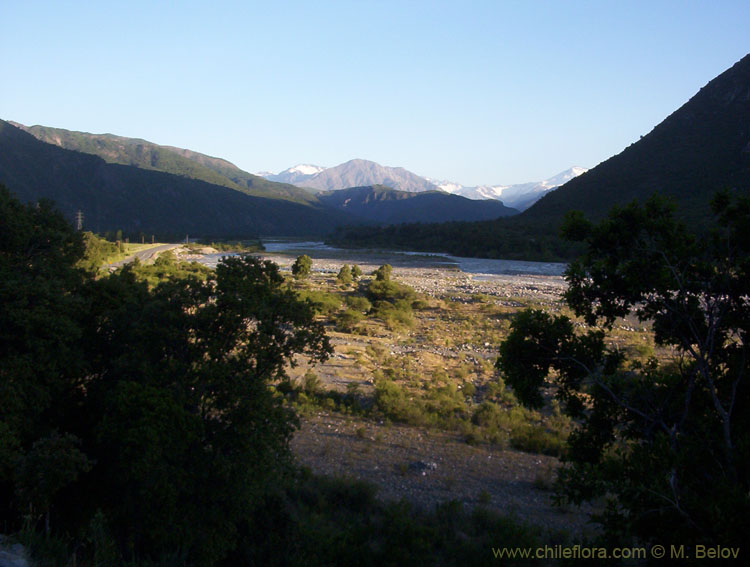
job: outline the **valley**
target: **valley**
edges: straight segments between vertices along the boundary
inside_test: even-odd
[[[587,517],[593,508],[557,507],[553,504],[552,482],[571,423],[559,413],[530,411],[521,407],[503,383],[494,367],[500,342],[506,337],[513,315],[527,307],[543,308],[551,313],[565,312],[560,298],[565,286],[562,264],[469,259],[440,255],[377,250],[357,251],[333,248],[315,241],[269,240],[260,256],[276,263],[288,274],[298,254],[308,254],[313,260],[311,276],[300,281],[289,280],[295,290],[319,304],[318,318],[325,323],[334,351],[328,362],[311,365],[298,355],[296,366],[287,368],[292,384],[288,398],[302,420],[291,446],[298,462],[317,474],[372,483],[383,502],[405,500],[426,511],[452,500],[470,510],[479,506],[545,530],[551,536],[579,539],[593,533]],[[385,263],[393,266],[392,279],[414,290],[417,297],[411,319],[402,321],[364,314],[352,326],[341,318],[354,297],[364,298],[372,273]],[[644,333],[623,323],[619,338],[623,347],[648,354]],[[336,277],[343,264],[358,265],[364,274],[358,282],[343,286]],[[214,266],[222,253],[196,254],[184,249],[177,256]]]

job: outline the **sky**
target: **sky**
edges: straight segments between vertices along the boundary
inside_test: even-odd
[[[96,133],[111,133],[189,149],[227,159],[248,172],[279,171],[302,162],[330,167],[357,157],[404,168],[423,176],[470,185],[518,183],[546,179],[572,166],[591,168],[638,140],[715,77],[750,52],[750,3],[746,1],[470,1],[299,1],[226,2],[158,1],[98,2],[0,0],[0,119]]]

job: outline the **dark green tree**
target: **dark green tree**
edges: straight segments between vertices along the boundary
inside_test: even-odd
[[[377,281],[390,281],[393,269],[390,264],[386,264],[381,266],[376,270],[372,273]]]
[[[303,279],[307,278],[310,274],[312,269],[312,259],[307,255],[302,255],[297,258],[292,267],[292,273],[296,280]]]
[[[291,457],[288,444],[297,419],[268,386],[285,378],[284,368],[296,353],[307,353],[312,359],[324,359],[332,351],[321,325],[315,322],[312,304],[300,302],[292,291],[285,288],[277,265],[251,257],[225,258],[206,281],[192,278],[164,282],[150,290],[127,270],[91,285],[93,318],[102,323],[86,337],[92,374],[98,377],[79,404],[87,408],[80,430],[94,432],[97,463],[92,472],[101,491],[98,500],[120,541],[136,541],[134,552],[156,557],[167,550],[179,550],[197,564],[210,564],[234,548],[240,530],[264,495],[290,471]],[[101,502],[111,502],[111,508],[102,507]]]
[[[25,205],[16,200],[5,187],[0,186],[0,401],[0,517],[7,519],[24,505],[24,513],[40,518],[49,512],[51,496],[62,487],[57,481],[33,494],[33,479],[29,478],[23,488],[17,482],[33,467],[29,455],[35,443],[58,432],[64,435],[64,429],[59,426],[60,402],[69,398],[75,379],[81,372],[81,314],[87,305],[79,294],[85,275],[74,266],[84,253],[84,240],[63,216],[53,210],[51,202],[46,201]],[[46,454],[54,453],[54,447],[46,446]],[[37,446],[38,455],[43,446]]]
[[[360,267],[356,264],[354,264],[351,269],[351,273],[353,278],[355,281],[359,279],[363,274],[363,273]]]
[[[581,424],[568,441],[567,464],[558,478],[562,496],[576,503],[605,497],[608,507],[598,517],[612,538],[637,537],[643,541],[682,544],[741,544],[747,536],[745,526],[750,525],[750,405],[748,336],[750,319],[750,199],[720,194],[712,202],[718,223],[712,231],[697,235],[674,219],[673,208],[658,198],[612,210],[608,218],[595,226],[578,214],[569,215],[563,231],[566,237],[586,244],[586,252],[568,267],[566,302],[589,328],[578,333],[571,319],[531,310],[518,315],[504,344],[497,364],[523,403],[536,408],[544,404],[547,388]],[[665,353],[644,363],[630,362],[605,339],[619,317],[634,316],[651,326],[655,342]]]
[[[153,287],[137,279],[130,267],[98,280],[77,266],[85,252],[81,235],[46,203],[24,206],[0,187],[0,410],[0,518],[5,529],[18,528],[24,515],[49,525],[52,533],[76,539],[94,523],[107,526],[124,560],[180,561],[193,565],[215,565],[238,545],[268,492],[276,490],[291,467],[289,441],[297,421],[272,388],[300,352],[320,361],[332,353],[322,325],[314,321],[313,306],[288,289],[276,265],[249,257],[224,259],[208,278],[189,277],[165,281]]]

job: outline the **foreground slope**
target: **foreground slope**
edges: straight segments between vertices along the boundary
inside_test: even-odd
[[[348,221],[344,215],[312,205],[250,195],[231,188],[164,172],[106,162],[98,156],[64,149],[41,141],[6,122],[0,121],[0,180],[23,201],[34,201],[44,197],[54,200],[62,212],[72,219],[76,211],[83,210],[85,228],[99,232],[121,229],[127,233],[140,233],[182,237],[186,234],[197,236],[242,237],[261,234],[276,235],[304,235],[323,234]]]

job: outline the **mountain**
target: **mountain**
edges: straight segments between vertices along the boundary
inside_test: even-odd
[[[278,174],[274,174],[269,172],[258,173],[268,180],[278,182],[304,186],[304,182],[308,180],[317,174],[327,169],[320,166],[305,164],[301,164],[287,169]]]
[[[255,235],[318,235],[327,233],[335,227],[350,222],[348,216],[315,203],[299,203],[276,197],[262,197],[222,185],[153,169],[108,162],[96,155],[65,149],[56,144],[48,144],[4,121],[0,121],[0,181],[25,202],[46,198],[54,200],[61,211],[72,219],[77,210],[84,211],[84,228],[98,232],[121,229],[130,234],[154,234],[170,237],[189,235],[212,237],[247,237]],[[129,148],[135,156],[150,154],[156,161],[176,155],[167,151],[154,153],[151,148],[137,149]],[[110,142],[99,145],[96,138],[91,142],[107,149]]]
[[[548,193],[523,213],[510,218],[487,222],[408,225],[390,227],[341,229],[332,240],[340,245],[381,246],[452,252],[459,255],[532,259],[569,259],[580,250],[559,238],[559,228],[567,210],[579,210],[592,220],[601,220],[614,205],[624,205],[635,199],[643,201],[655,193],[667,195],[676,201],[678,214],[686,221],[698,226],[704,225],[711,216],[710,200],[717,191],[726,189],[746,195],[750,192],[750,54],[711,81],[687,102],[634,144],[592,169]]]
[[[682,217],[699,223],[710,213],[709,202],[715,191],[726,189],[746,191],[750,188],[750,54],[729,69],[711,81],[687,102],[639,140],[618,154],[545,196],[521,215],[531,221],[558,222],[566,211],[572,209],[582,210],[590,218],[601,219],[614,204],[623,204],[635,199],[644,200],[657,191],[677,200]]]
[[[496,199],[502,201],[505,205],[522,211],[528,208],[548,192],[553,190],[570,180],[586,172],[585,168],[573,167],[548,179],[538,182],[531,182],[522,184],[489,186],[489,185],[466,187],[454,182],[443,181],[439,182],[431,180],[440,189],[449,193],[458,195],[473,199]]]
[[[281,176],[285,173],[294,170],[298,170],[299,175],[291,182],[299,186],[325,191],[344,189],[354,187],[378,185],[384,185],[401,191],[412,192],[434,191],[438,190],[437,186],[423,178],[400,167],[387,167],[374,162],[361,159],[354,159],[337,166],[323,169],[314,174],[304,173],[306,171],[310,172],[319,166],[297,166],[278,175]]]
[[[298,165],[276,174],[264,172],[258,174],[271,181],[287,183],[319,190],[339,190],[356,186],[384,185],[400,191],[415,192],[434,191],[438,190],[476,200],[493,199],[502,201],[504,205],[522,211],[530,206],[545,194],[586,171],[583,167],[573,167],[551,178],[538,182],[510,185],[487,185],[471,187],[448,181],[439,181],[426,177],[421,177],[402,168],[392,168],[366,160],[356,159],[332,168],[304,164]]]
[[[142,139],[130,138],[108,134],[94,134],[36,125],[31,127],[13,122],[9,123],[31,134],[41,141],[67,149],[99,156],[109,163],[134,166],[144,169],[160,171],[199,180],[237,190],[250,195],[269,198],[279,198],[303,203],[316,201],[311,194],[293,185],[274,183],[262,177],[247,173],[228,161],[185,149],[158,145]]]
[[[414,193],[398,191],[382,185],[374,185],[319,193],[318,197],[323,204],[355,215],[365,220],[381,224],[396,224],[410,222],[433,222],[488,220],[517,214],[517,210],[508,208],[498,201],[476,201],[438,191]]]

